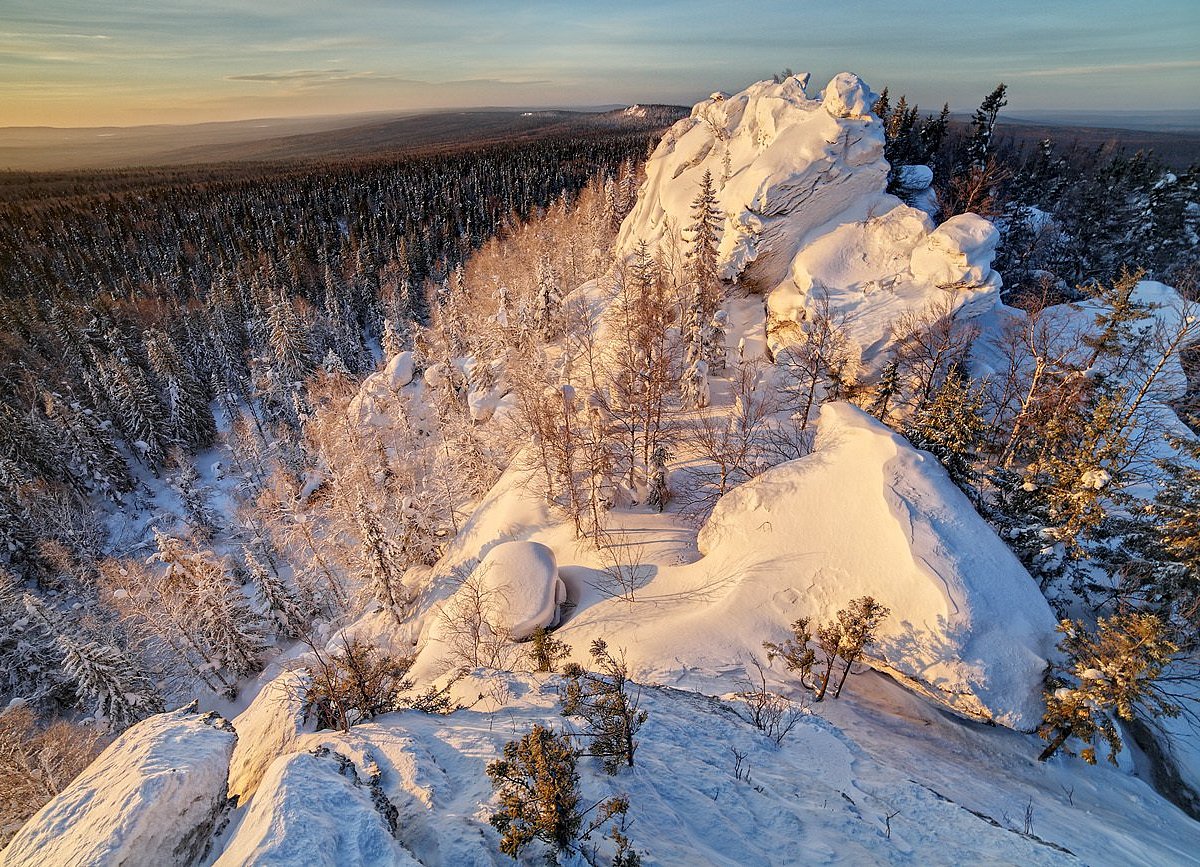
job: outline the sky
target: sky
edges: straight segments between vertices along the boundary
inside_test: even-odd
[[[436,3],[378,0],[0,0],[0,126],[82,126],[150,124],[475,106],[587,106],[641,102],[693,103],[715,90],[735,91],[785,68],[812,73],[816,90],[840,70],[856,71],[877,91],[885,85],[934,111],[946,100],[954,110],[969,111],[1001,80],[1009,86],[1009,113],[1042,109],[1129,110],[1200,109],[1200,0],[1008,0],[722,1],[710,0],[532,0],[446,0]]]

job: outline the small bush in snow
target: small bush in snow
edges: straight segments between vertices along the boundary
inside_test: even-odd
[[[559,852],[575,849],[579,840],[616,815],[627,812],[628,802],[621,798],[613,798],[598,803],[588,810],[581,810],[576,750],[569,735],[535,725],[525,736],[504,745],[502,759],[490,763],[485,770],[499,796],[500,808],[490,816],[490,823],[502,833],[500,850],[516,859],[525,847],[537,839]],[[594,810],[598,811],[596,819],[584,828],[584,818]]]
[[[394,710],[396,706],[395,696],[405,685],[404,677],[412,663],[412,657],[393,657],[367,642],[355,639],[344,639],[341,651],[327,655],[314,647],[315,662],[308,699],[317,717],[318,726],[324,728],[339,728],[346,732],[354,724]]]
[[[590,648],[590,655],[598,671],[589,672],[574,662],[564,668],[566,684],[561,697],[563,716],[581,716],[588,726],[584,736],[590,738],[590,745],[585,754],[600,757],[607,773],[614,775],[622,764],[632,767],[638,743],[635,736],[647,718],[647,712],[639,709],[640,693],[631,693],[627,666],[623,654],[615,657],[602,639],[595,639]]]
[[[744,703],[746,717],[750,723],[766,734],[778,747],[799,722],[802,716],[802,711],[785,698],[768,690],[763,669],[756,662],[757,678],[746,677],[743,690],[737,693],[736,697]]]
[[[809,645],[814,639],[808,618],[799,619],[792,624],[793,636],[780,644],[764,642],[769,660],[779,657],[783,658],[789,670],[799,673],[805,686],[814,691],[816,702],[824,699],[838,659],[842,659],[842,670],[834,692],[834,698],[838,698],[853,664],[860,659],[866,648],[874,642],[878,627],[891,611],[868,595],[854,600],[845,608],[838,611],[833,621],[818,626],[816,630],[816,642],[824,663],[822,670],[814,676],[813,668],[819,661],[817,653]]]
[[[539,627],[534,632],[530,640],[528,654],[537,672],[555,672],[559,663],[566,660],[571,652],[571,647],[563,641],[557,639],[543,627]]]

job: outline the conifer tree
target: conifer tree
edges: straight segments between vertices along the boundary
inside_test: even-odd
[[[899,398],[901,389],[900,380],[900,358],[893,354],[885,364],[880,375],[880,380],[873,393],[871,402],[868,408],[868,412],[886,424],[892,404]]]
[[[502,833],[500,848],[502,853],[517,859],[524,847],[539,839],[559,851],[564,851],[574,843],[582,825],[575,749],[568,735],[535,725],[522,739],[504,744],[503,758],[487,765],[487,774],[500,797],[500,809],[490,817],[490,823]]]
[[[172,454],[172,459],[178,470],[172,481],[184,508],[185,520],[198,540],[205,541],[211,540],[221,525],[220,519],[209,503],[211,491],[202,484],[200,477],[188,456],[177,448]]]
[[[269,619],[273,620],[280,635],[289,638],[298,638],[305,635],[316,613],[307,608],[298,596],[289,589],[281,578],[262,563],[249,548],[243,548],[243,555],[248,572],[259,599],[266,611]]]
[[[975,476],[974,463],[987,426],[982,414],[983,391],[974,387],[960,365],[955,364],[929,401],[921,405],[912,416],[905,430],[905,436],[918,448],[931,452],[946,469],[952,480],[961,488],[970,492]]]
[[[360,492],[355,504],[355,518],[358,525],[361,541],[361,551],[370,585],[377,599],[382,603],[396,623],[400,622],[398,606],[404,602],[402,578],[404,567],[399,551],[387,534],[378,516],[369,506],[364,493]]]
[[[668,458],[668,452],[665,446],[659,445],[654,450],[651,456],[651,463],[649,485],[647,500],[648,505],[654,508],[659,512],[663,512],[671,496],[668,480],[668,473],[666,465]]]
[[[622,765],[633,766],[638,742],[635,736],[647,719],[647,712],[640,709],[640,694],[631,692],[631,683],[623,655],[614,656],[603,639],[595,639],[589,649],[596,671],[590,672],[573,662],[563,670],[566,683],[561,698],[563,716],[582,716],[587,726],[586,737],[591,738],[586,754],[601,758],[607,774],[615,774]]]
[[[1045,695],[1046,711],[1039,733],[1048,744],[1038,758],[1044,762],[1076,737],[1088,744],[1079,755],[1090,764],[1096,763],[1095,742],[1098,737],[1107,744],[1109,761],[1116,765],[1116,756],[1122,748],[1122,740],[1109,714],[1131,722],[1139,710],[1151,716],[1177,716],[1182,708],[1163,691],[1159,682],[1180,649],[1160,617],[1148,612],[1130,612],[1099,619],[1095,634],[1078,621],[1064,620],[1057,627],[1062,636],[1059,647],[1066,657],[1066,664],[1055,666],[1051,685]]]
[[[64,671],[74,680],[80,704],[90,708],[92,713],[107,720],[113,728],[122,729],[145,717],[163,711],[163,703],[153,686],[137,669],[134,663],[116,647],[77,637],[69,632],[56,636],[62,650]]]
[[[530,640],[529,656],[535,667],[535,671],[542,672],[555,672],[559,663],[567,659],[571,652],[571,647],[563,641],[557,639],[544,627],[538,627],[534,632]]]
[[[706,169],[701,181],[700,189],[692,203],[692,223],[688,227],[691,237],[689,249],[690,276],[701,298],[705,317],[711,316],[720,304],[720,291],[717,279],[717,260],[722,218],[718,206],[711,172]]]

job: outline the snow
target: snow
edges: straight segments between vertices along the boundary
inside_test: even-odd
[[[237,829],[214,864],[223,867],[254,864],[258,867],[290,867],[301,864],[317,867],[400,867],[417,864],[393,837],[371,797],[351,767],[344,773],[335,757],[300,753],[278,757],[268,768],[258,791]]]
[[[803,615],[827,622],[852,599],[868,594],[892,609],[870,654],[871,663],[957,711],[1029,731],[1041,720],[1041,684],[1047,656],[1053,647],[1055,619],[1033,580],[932,458],[911,448],[904,440],[850,404],[834,403],[822,407],[815,454],[772,469],[723,497],[699,535],[700,551],[722,560],[742,563],[741,570],[761,576],[722,608],[790,601],[784,623]]]
[[[303,731],[308,688],[312,677],[303,669],[284,672],[263,687],[248,707],[231,722],[238,735],[238,742],[233,752],[229,774],[229,794],[244,801],[254,793],[268,767],[275,758],[291,751]]]
[[[162,867],[193,864],[204,849],[214,825],[225,809],[228,768],[236,737],[228,723],[212,714],[199,714],[191,707],[149,717],[126,731],[95,760],[80,776],[29,820],[0,855],[0,863],[6,867],[22,865],[110,865]]]
[[[559,576],[554,552],[543,544],[525,541],[511,541],[497,544],[488,551],[474,571],[484,591],[493,595],[497,602],[496,624],[514,640],[519,641],[529,637],[539,628],[555,626],[558,619],[558,607],[565,599],[565,589]]]
[[[833,116],[839,118],[862,118],[868,116],[877,97],[858,76],[844,71],[833,78],[822,94],[822,106]]]

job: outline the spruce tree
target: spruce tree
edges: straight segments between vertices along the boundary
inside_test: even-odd
[[[278,575],[268,569],[250,549],[244,548],[243,555],[248,573],[255,588],[259,599],[267,613],[267,617],[274,621],[278,633],[288,638],[297,638],[305,634],[316,613],[307,608],[296,594],[292,592]]]
[[[117,648],[111,645],[105,645],[70,634],[59,634],[57,640],[62,650],[64,670],[75,682],[77,694],[81,706],[88,707],[95,716],[107,719],[113,728],[122,729],[145,717],[163,711],[163,703],[152,685],[137,669],[136,665]]]
[[[983,394],[981,389],[974,387],[960,365],[955,364],[930,400],[921,405],[913,415],[904,433],[915,447],[931,452],[946,469],[952,480],[964,490],[970,491],[975,475],[974,465],[978,449],[988,428],[982,413]]]
[[[378,516],[369,506],[364,493],[360,492],[355,504],[355,517],[360,532],[362,558],[366,566],[369,583],[377,598],[384,606],[396,623],[400,622],[399,605],[405,602],[402,578],[404,570],[404,564],[397,547],[388,535]]]
[[[692,203],[692,222],[688,227],[691,237],[689,248],[690,276],[702,299],[704,316],[711,316],[720,304],[720,291],[717,278],[717,262],[722,216],[719,210],[711,172],[706,169],[701,181],[700,189]]]

